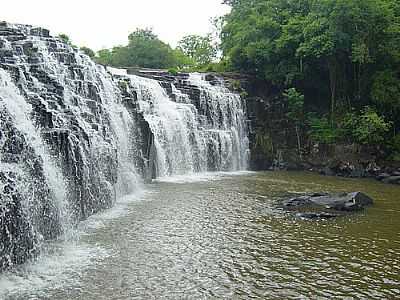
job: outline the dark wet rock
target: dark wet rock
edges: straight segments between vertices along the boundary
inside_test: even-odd
[[[383,169],[379,166],[377,164],[375,161],[371,161],[373,162],[369,162],[366,167],[365,170],[367,173],[373,176],[377,176],[381,171]]]
[[[350,173],[348,176],[351,178],[358,178],[367,177],[367,175],[366,170],[360,167],[355,167]]]
[[[375,178],[380,181],[381,181],[391,176],[390,174],[386,173],[382,173],[380,174]]]
[[[321,176],[322,175],[331,176],[335,176],[336,174],[331,168],[327,167],[326,167],[324,168],[320,171]]]
[[[49,30],[42,28],[38,27],[36,28],[32,28],[30,31],[30,35],[44,37],[50,37],[50,33]]]
[[[22,206],[22,195],[15,189],[16,174],[10,171],[0,171],[0,194],[1,198],[0,205],[0,271],[11,267],[14,265],[22,263],[33,256],[35,253],[35,246],[37,238],[31,226],[27,220],[27,217]]]
[[[320,220],[327,219],[331,219],[340,216],[340,214],[329,213],[325,212],[310,212],[306,213],[297,213],[296,216],[298,218],[310,220],[315,220],[322,219]]]
[[[283,207],[289,210],[302,210],[310,208],[315,209],[327,210],[342,211],[357,211],[361,210],[365,207],[373,204],[373,199],[363,193],[359,192],[353,192],[351,193],[347,193],[327,195],[308,195],[297,197],[287,200],[283,202]]]
[[[391,176],[384,178],[382,181],[382,182],[392,184],[400,184],[400,176]]]

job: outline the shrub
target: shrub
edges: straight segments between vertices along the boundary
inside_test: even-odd
[[[175,76],[178,75],[179,72],[178,71],[176,68],[170,68],[169,70],[168,68],[168,73]]]
[[[310,114],[307,119],[308,124],[310,129],[309,129],[308,133],[313,141],[326,144],[331,144],[337,141],[339,134],[338,129],[333,126],[327,117],[318,117],[313,114]]]
[[[380,143],[384,141],[385,136],[392,126],[390,122],[386,122],[384,118],[378,115],[374,109],[370,107],[365,107],[362,111],[360,116],[355,120],[353,125],[354,127],[353,136],[358,143],[371,145]]]

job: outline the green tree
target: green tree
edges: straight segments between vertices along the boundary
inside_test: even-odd
[[[79,49],[83,52],[83,53],[87,55],[91,58],[94,58],[95,56],[95,52],[91,49],[87,47],[84,46]]]
[[[394,132],[400,128],[400,83],[400,2],[395,0],[226,0],[225,3],[232,6],[231,12],[225,17],[221,35],[223,58],[233,70],[253,75],[270,82],[281,93],[291,87],[303,91],[305,112],[315,111],[315,117],[309,120],[311,127],[310,134],[321,132],[327,137],[326,141],[340,140],[341,120],[346,113],[353,111],[356,118],[361,115],[369,116],[371,122],[377,120],[372,113],[368,114],[362,109],[366,106],[377,106],[385,119],[394,122]],[[325,123],[328,112],[330,125]],[[361,143],[363,139],[356,139]]]
[[[108,49],[102,49],[97,52],[95,59],[97,63],[105,65],[112,65],[112,52]]]
[[[136,31],[130,34],[128,38],[129,40],[128,45],[115,47],[110,50],[104,49],[99,51],[97,61],[101,63],[118,67],[133,67],[156,68],[167,68],[177,66],[177,61],[173,49],[167,44],[161,41],[151,29],[137,29]]]
[[[354,126],[353,135],[356,141],[362,144],[373,145],[377,146],[385,140],[385,136],[391,127],[391,122],[386,122],[384,118],[377,113],[372,107],[367,107],[362,110],[361,114],[354,122]]]
[[[72,43],[71,39],[70,38],[67,34],[62,33],[57,36],[57,37],[66,44],[71,46],[75,46]]]
[[[189,57],[199,66],[206,65],[212,62],[216,57],[217,49],[212,45],[212,41],[209,35],[205,37],[198,35],[188,35],[181,39],[178,44],[178,49],[182,51],[185,55]]]
[[[304,102],[304,95],[300,94],[295,88],[291,88],[284,91],[283,96],[287,99],[288,105],[288,111],[286,115],[291,122],[293,122],[295,128],[297,140],[298,152],[300,157],[302,157],[301,144],[301,128],[305,125]]]

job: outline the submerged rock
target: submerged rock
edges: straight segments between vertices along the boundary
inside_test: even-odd
[[[318,212],[310,212],[308,213],[298,213],[297,212],[296,217],[303,219],[313,220],[316,219],[328,219],[335,218],[339,216],[339,214],[330,213],[324,212],[316,213]]]

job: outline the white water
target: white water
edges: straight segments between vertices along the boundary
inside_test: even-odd
[[[214,87],[199,74],[190,74],[189,83],[197,87],[201,91],[200,112],[189,97],[181,92],[172,84],[173,100],[157,81],[133,75],[129,75],[132,86],[137,93],[140,107],[154,134],[154,141],[157,152],[157,177],[162,177],[212,171],[223,171],[246,170],[248,163],[249,145],[245,120],[245,111],[240,96],[232,93],[221,85]]]
[[[66,199],[66,191],[65,182],[62,174],[56,165],[54,160],[47,151],[45,144],[38,131],[35,127],[31,119],[32,108],[21,95],[8,74],[4,70],[0,69],[0,109],[6,109],[12,118],[15,126],[24,136],[28,145],[34,149],[36,155],[40,157],[42,161],[42,165],[46,181],[53,195],[53,199],[57,208],[61,223],[62,231],[64,234],[68,233],[71,227],[69,208]],[[19,187],[26,197],[25,198],[28,202],[30,199],[27,195],[35,194],[35,189],[34,182],[23,182]],[[32,205],[29,203],[23,203],[26,210],[27,216],[32,215]],[[4,167],[0,164],[0,170]]]
[[[224,86],[223,82],[215,86],[205,79],[205,75],[198,73],[191,73],[189,76],[189,82],[193,85],[198,86],[200,90],[200,108],[207,114],[208,118],[204,125],[208,129],[211,136],[218,141],[221,148],[221,153],[222,157],[219,169],[224,170],[246,170],[248,166],[249,154],[249,143],[247,131],[245,107],[239,95],[231,92]]]
[[[39,238],[35,248],[47,252],[45,244],[36,225],[43,218],[52,219],[52,224],[61,226],[62,239],[74,244],[77,239],[75,226],[77,220],[112,205],[116,199],[139,192],[141,188],[140,179],[135,169],[134,162],[130,152],[130,145],[135,142],[130,133],[135,124],[126,108],[122,105],[120,91],[104,68],[95,64],[86,56],[76,52],[69,46],[59,41],[55,43],[56,50],[50,50],[48,41],[38,37],[28,36],[27,38],[38,50],[41,62],[38,67],[42,73],[31,72],[28,61],[25,56],[17,56],[19,74],[18,79],[18,89],[7,71],[0,69],[0,110],[4,110],[11,118],[11,123],[23,136],[29,148],[24,151],[33,153],[26,155],[40,158],[43,173],[46,182],[41,183],[25,171],[23,166],[5,163],[0,159],[0,171],[9,171],[21,174],[17,179],[17,190],[22,196],[24,210],[27,216],[27,223],[31,228],[33,236]],[[58,132],[68,132],[67,146],[64,142],[63,151],[69,151],[69,168],[81,168],[83,181],[77,192],[73,184],[75,178],[70,174],[64,178],[65,170],[61,157],[51,157],[49,147],[40,134]],[[36,128],[34,114],[38,114],[30,104],[33,99],[50,114],[44,125],[36,119],[36,124],[43,128]],[[43,185],[42,190],[50,189],[49,199],[43,199],[37,192],[38,184]],[[59,53],[73,58],[76,62],[72,64],[64,64],[59,61]],[[54,215],[44,215],[44,210],[48,202],[58,210]],[[9,243],[18,239],[18,232],[7,232]],[[53,92],[53,87],[62,87],[62,93]],[[86,206],[83,214],[77,209],[77,205]],[[50,79],[39,78],[43,73]],[[71,207],[70,201],[74,201],[75,208]],[[115,161],[119,166],[112,166]],[[44,117],[41,111],[38,116]],[[51,232],[54,228],[45,229]],[[1,184],[0,197],[3,188]]]
[[[92,122],[82,117],[83,112],[90,116],[94,114],[97,123],[106,127],[108,122],[110,127],[112,140],[118,159],[118,180],[116,186],[109,189],[115,189],[116,197],[122,197],[133,193],[142,188],[141,187],[140,179],[134,166],[134,162],[129,154],[130,144],[136,142],[131,139],[131,130],[135,125],[128,111],[121,103],[121,96],[120,91],[104,68],[96,64],[85,55],[74,54],[79,66],[83,66],[82,70],[84,79],[82,82],[83,88],[78,84],[80,80],[71,80],[69,73],[69,69],[62,64],[48,51],[46,43],[38,39],[37,42],[41,46],[41,50],[44,55],[45,64],[48,73],[53,74],[57,77],[57,81],[65,88],[65,101],[69,106],[78,120],[81,127],[88,131],[92,146],[92,155],[98,159],[100,164],[108,164],[101,161],[103,154],[109,154],[109,148],[100,132],[92,129]],[[84,96],[89,93],[88,87],[85,83],[90,83],[95,86],[99,94],[100,98],[94,106],[106,114],[93,113],[93,100]],[[73,51],[70,47],[66,46],[68,51]],[[102,176],[102,172],[98,172],[98,176]],[[108,115],[108,120],[103,118]]]

